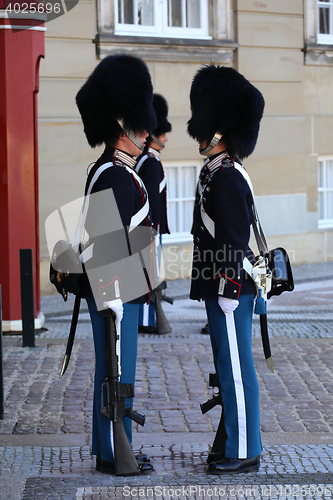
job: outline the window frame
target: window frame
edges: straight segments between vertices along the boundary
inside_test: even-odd
[[[208,0],[200,0],[200,10],[201,28],[172,27],[168,27],[167,22],[168,15],[167,12],[167,0],[153,0],[154,4],[154,26],[149,26],[134,24],[128,24],[120,23],[118,17],[118,0],[113,0],[114,12],[114,34],[121,36],[139,36],[162,37],[186,39],[197,39],[208,40],[212,39],[208,31]],[[137,0],[133,0],[135,5],[137,4]]]
[[[333,155],[327,156],[319,156],[318,159],[318,229],[329,229],[333,228],[333,218],[329,219],[325,217],[324,219],[319,219],[320,213],[320,200],[319,193],[323,193],[332,192],[333,195],[333,169],[332,172],[332,187],[326,187],[326,162],[331,161],[333,162]],[[320,164],[323,163],[324,169],[323,177],[324,185],[320,187]],[[327,211],[326,202],[326,198],[324,195],[324,217]]]
[[[173,202],[186,201],[193,201],[193,208],[196,194],[196,188],[200,172],[203,166],[204,161],[199,159],[197,160],[173,161],[163,161],[163,166],[167,180],[167,206],[171,206],[169,204]],[[181,185],[181,169],[188,167],[195,167],[196,178],[195,189],[192,197],[185,197],[170,198],[170,193],[168,177],[168,168],[177,168],[177,179],[178,185]],[[191,232],[192,221],[190,221],[189,231],[171,232],[171,234],[163,234],[163,243],[168,245],[174,243],[193,243],[193,238]],[[177,218],[179,218],[179,213],[177,213]],[[180,204],[180,212],[182,210]]]
[[[153,15],[154,21],[154,26],[131,24],[119,23],[118,12],[118,0],[113,0],[114,9],[115,31],[115,35],[130,36],[159,36],[159,25],[158,21],[157,10],[158,0],[153,0],[154,4],[154,11]],[[133,0],[134,4],[137,5],[137,0]],[[134,6],[134,11],[136,10]]]
[[[304,61],[305,65],[326,66],[333,66],[333,34],[331,35],[319,34],[319,4],[320,0],[304,0],[304,32],[305,36],[304,45]]]
[[[326,2],[319,0],[317,0],[317,43],[320,44],[328,44],[328,45],[332,44],[333,46],[333,0],[327,0]],[[319,31],[319,11],[320,7],[325,7],[329,9],[329,25],[331,33],[327,34],[321,34]]]
[[[234,40],[233,12],[230,6],[230,0],[208,0],[208,39],[192,38],[181,38],[161,36],[146,36],[138,34],[134,36],[132,30],[130,35],[121,34],[115,34],[115,5],[113,1],[107,0],[97,0],[97,31],[94,41],[96,49],[96,56],[100,60],[107,56],[117,54],[121,51],[125,51],[135,56],[141,57],[145,62],[164,62],[207,64],[207,61],[217,61],[221,64],[230,65],[234,63],[235,52],[240,45]]]

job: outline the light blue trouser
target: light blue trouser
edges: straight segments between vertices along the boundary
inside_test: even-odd
[[[226,316],[218,305],[218,297],[207,297],[205,300],[215,368],[217,373],[221,389],[226,432],[225,453],[226,458],[238,458],[242,459],[254,457],[260,454],[262,450],[260,430],[259,388],[253,360],[251,341],[252,329],[252,319],[254,300],[254,296],[251,294],[239,296],[239,305],[234,312]]]
[[[156,326],[156,312],[155,303],[152,301],[150,301],[149,304],[139,304],[139,325],[144,326]],[[161,261],[162,243],[162,235],[159,235],[160,243],[157,249],[157,254],[159,266]]]
[[[153,327],[156,326],[156,316],[155,311],[156,311],[154,302],[150,301],[149,304],[140,304],[139,307],[139,322],[138,324],[142,326],[149,326]]]
[[[100,456],[101,459],[112,462],[114,459],[112,450],[110,428],[110,422],[108,418],[101,413],[101,387],[106,375],[105,318],[97,311],[93,297],[88,297],[87,302],[92,323],[95,351],[95,374],[93,408],[92,443],[92,454]],[[138,323],[138,316],[139,304],[132,304],[124,303],[124,314],[121,323],[121,368],[122,372],[120,382],[125,383],[135,383],[135,378],[137,351]],[[124,426],[130,445],[132,442],[132,422],[130,418],[124,417]],[[128,398],[125,403],[132,408],[132,398]]]

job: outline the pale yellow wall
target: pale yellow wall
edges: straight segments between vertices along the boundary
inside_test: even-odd
[[[85,173],[87,165],[96,158],[97,152],[92,150],[88,145],[84,136],[82,124],[75,103],[75,96],[77,92],[96,65],[95,47],[92,42],[96,33],[96,15],[95,2],[91,0],[81,0],[76,7],[66,14],[46,24],[47,29],[45,37],[45,59],[41,60],[40,71],[40,88],[38,97],[39,133],[40,235],[41,245],[41,258],[47,257],[44,226],[45,218],[54,210],[60,206],[82,195]]]
[[[318,261],[332,258],[332,231],[317,231],[317,155],[333,154],[332,130],[333,126],[333,67],[304,65],[304,16],[302,0],[266,0],[260,3],[249,0],[235,0],[229,3],[233,9],[232,28],[239,46],[235,53],[233,65],[263,93],[266,103],[258,143],[254,154],[244,162],[251,176],[258,199],[269,225],[267,232],[272,245],[284,245],[295,252],[296,262]],[[94,41],[97,25],[95,0],[82,0],[72,11],[46,25],[46,55],[40,66],[39,119],[39,161],[41,257],[47,258],[44,230],[44,219],[58,207],[82,195],[87,166],[99,156],[101,148],[91,149],[85,139],[81,122],[75,103],[75,95],[98,62]],[[186,123],[190,117],[189,90],[193,77],[204,61],[197,62],[147,61],[155,91],[164,95],[169,102],[169,118],[174,128],[161,160],[200,160],[197,144],[186,134]],[[284,234],[279,213],[274,214],[270,207],[279,205],[278,195],[296,210],[295,219],[303,222],[293,234]],[[164,252],[167,265],[179,262],[186,255],[183,273],[189,275],[191,245],[186,244],[175,250],[177,258],[165,247]],[[43,289],[47,289],[47,261],[45,260],[42,273]],[[285,228],[293,229],[289,220]],[[167,277],[172,278],[172,267]],[[274,236],[275,226],[279,232]]]
[[[332,259],[332,253],[329,249],[332,231],[322,232],[317,229],[318,208],[317,155],[333,154],[332,128],[333,110],[332,82],[333,68],[321,66],[305,66],[304,61],[304,14],[302,1],[276,1],[254,2],[247,0],[237,0],[235,11],[239,49],[237,53],[237,69],[253,82],[263,93],[266,103],[259,139],[255,152],[245,163],[253,182],[266,232],[269,236],[270,246],[284,245],[292,251],[296,263]],[[286,233],[293,230],[294,234],[283,234],[284,228]],[[291,212],[288,216],[288,206]]]
[[[234,3],[239,12],[250,12],[279,14],[294,15],[303,15],[303,0],[266,0],[262,2],[258,1],[254,2],[253,0],[234,0]]]
[[[148,62],[148,66],[152,79],[154,91],[163,95],[167,100],[169,107],[169,120],[172,124],[172,131],[168,136],[168,144],[162,154],[162,160],[180,160],[197,159],[201,157],[198,153],[198,148],[194,140],[190,138],[186,132],[187,122],[190,116],[190,108],[189,93],[191,84],[196,71],[200,68],[200,64],[186,63],[174,63]]]

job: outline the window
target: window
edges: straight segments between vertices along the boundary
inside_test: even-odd
[[[199,174],[203,164],[201,161],[195,162],[179,162],[163,161],[164,168],[167,181],[167,208],[168,222],[171,234],[169,235],[163,235],[163,241],[166,243],[178,241],[192,241],[192,237],[190,233],[193,219],[193,210],[197,183]]]
[[[305,64],[308,65],[333,66],[333,0],[304,0],[304,13],[305,21],[304,25],[305,39],[304,53],[305,55]]]
[[[115,4],[115,34],[122,35],[159,36],[185,38],[202,38],[209,39],[208,32],[208,11],[207,0],[114,0]]]
[[[318,228],[333,228],[333,157],[329,158],[324,158],[319,160],[318,165],[318,191],[319,211],[319,215]]]
[[[318,43],[325,44],[333,44],[333,0],[322,0],[318,2]]]
[[[147,62],[173,62],[206,64],[212,61],[218,61],[222,64],[232,64],[238,43],[233,41],[234,35],[233,12],[230,6],[230,0],[97,0],[97,33],[95,38],[96,52],[99,59],[124,51],[143,58]]]

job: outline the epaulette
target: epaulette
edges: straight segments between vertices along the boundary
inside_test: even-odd
[[[225,164],[225,168],[229,168],[230,166],[234,166],[232,158],[229,155],[227,151],[223,152],[212,159],[207,163],[207,166],[210,172],[213,173],[222,166],[222,170],[223,170],[225,161],[229,162]],[[229,163],[231,160],[232,164],[230,165]]]
[[[113,161],[114,165],[122,167],[123,165],[124,167],[124,163],[121,160],[117,158],[113,158]]]
[[[226,157],[222,159],[222,164],[221,162],[222,171],[225,168],[234,168],[234,160],[230,157]]]
[[[147,154],[147,155],[149,158],[153,158],[159,161],[161,161],[157,156],[152,153],[153,152],[148,151]]]

